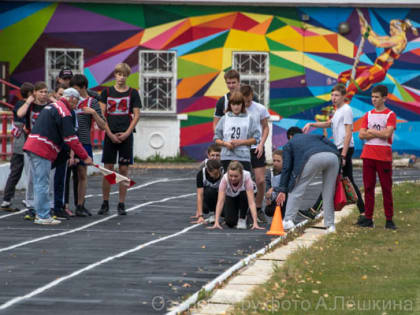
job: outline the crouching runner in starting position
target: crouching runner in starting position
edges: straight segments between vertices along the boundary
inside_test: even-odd
[[[258,225],[256,207],[254,196],[254,184],[251,178],[250,172],[244,170],[242,164],[237,161],[231,161],[226,172],[222,179],[219,188],[217,203],[216,207],[215,222],[211,229],[222,228],[219,222],[222,211],[223,210],[226,225],[232,228],[236,226],[239,229],[247,229],[246,216],[249,207],[253,221],[252,229],[265,229]]]

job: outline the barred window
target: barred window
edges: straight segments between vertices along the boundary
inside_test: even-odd
[[[82,74],[83,72],[84,66],[83,49],[77,49],[55,48],[46,48],[46,60],[45,64],[46,70],[46,82],[49,90],[55,89],[56,85],[56,79],[63,68],[67,67],[71,69],[74,74]]]
[[[249,84],[253,89],[255,95],[259,102],[268,107],[269,95],[269,58],[268,53],[254,52],[233,52],[233,69],[237,70],[240,74],[241,83],[245,84]]]
[[[0,62],[0,79],[7,81],[8,79],[8,63],[4,62]],[[8,101],[7,96],[8,90],[6,84],[4,84],[0,82],[0,100],[4,102],[6,102]]]
[[[140,51],[139,58],[139,63],[140,67],[139,71],[140,77],[140,93],[142,100],[142,111],[145,112],[160,113],[164,112],[169,113],[176,113],[176,76],[177,70],[176,53],[171,51]]]

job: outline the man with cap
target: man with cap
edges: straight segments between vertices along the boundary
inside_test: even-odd
[[[69,67],[64,67],[59,73],[59,75],[56,80],[57,82],[57,84],[61,84],[65,86],[67,88],[69,87],[70,81],[73,76],[73,72],[72,71]]]
[[[72,119],[71,112],[76,106],[80,97],[79,92],[73,88],[67,88],[64,92],[62,98],[58,101],[45,106],[41,112],[22,150],[27,152],[34,171],[34,187],[36,219],[34,223],[46,225],[52,225],[59,224],[60,221],[53,219],[50,214],[49,185],[49,175],[52,163],[56,158],[62,147],[63,143],[67,144],[84,162],[87,165],[92,165],[92,160],[83,147],[78,138],[75,131]]]

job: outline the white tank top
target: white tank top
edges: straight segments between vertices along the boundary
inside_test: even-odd
[[[386,128],[388,119],[392,112],[393,111],[389,111],[389,112],[385,114],[379,113],[372,113],[369,110],[368,115],[368,129],[374,129],[379,131],[387,129]],[[391,143],[388,142],[388,139],[375,138],[367,140],[366,139],[366,144],[370,145],[385,146],[391,147],[391,144],[393,139],[393,135],[392,134]]]
[[[228,178],[228,174],[225,174],[224,176],[227,184],[226,191],[226,196],[233,197],[235,197],[239,195],[242,191],[246,191],[245,184],[248,180],[252,180],[250,172],[249,172],[245,170],[244,169],[242,179],[242,183],[240,183],[239,188],[236,190],[234,190],[234,189],[231,185]]]
[[[217,182],[212,182],[207,179],[206,174],[206,168],[204,168],[202,169],[203,175],[203,186],[206,187],[214,188],[218,189],[222,178],[223,176],[223,168],[221,168],[221,172],[222,176],[220,176],[219,180],[215,181]]]
[[[231,116],[227,114],[225,116],[225,120],[223,134],[223,141],[240,140],[244,140],[248,139],[248,130],[250,123],[250,115],[244,116]],[[235,151],[249,151],[249,146],[239,146],[235,148]]]

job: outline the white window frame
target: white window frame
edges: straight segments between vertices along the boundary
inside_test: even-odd
[[[55,87],[56,78],[57,78],[62,68],[50,68],[50,53],[55,52],[67,53],[70,52],[79,52],[80,54],[78,64],[79,68],[71,67],[71,65],[66,64],[62,67],[68,67],[72,70],[73,74],[83,74],[84,66],[84,50],[79,48],[47,48],[45,55],[45,81],[47,85],[49,90],[53,90]],[[52,82],[54,82],[53,87]]]
[[[7,81],[8,79],[8,63],[4,62],[0,62],[0,79]],[[7,102],[7,95],[8,89],[6,84],[0,83],[0,100]]]
[[[248,51],[232,51],[232,68],[238,71],[240,75],[241,82],[248,80],[255,80],[264,82],[264,99],[257,100],[262,104],[268,108],[269,100],[269,56],[268,52]],[[247,71],[240,71],[238,66],[236,56],[243,55],[249,56],[256,55],[261,55],[266,56],[265,61],[265,70],[261,73],[253,73],[251,69]]]
[[[175,51],[163,50],[139,50],[139,79],[140,95],[142,102],[142,112],[145,113],[170,114],[176,113],[176,109],[177,75],[177,55]],[[171,80],[170,101],[170,109],[166,110],[160,109],[148,109],[145,100],[145,93],[147,93],[145,86],[145,80],[149,78],[165,78]],[[149,54],[163,54],[161,53],[169,54],[173,56],[172,66],[172,70],[170,71],[149,70],[145,70],[144,59],[144,55]]]

